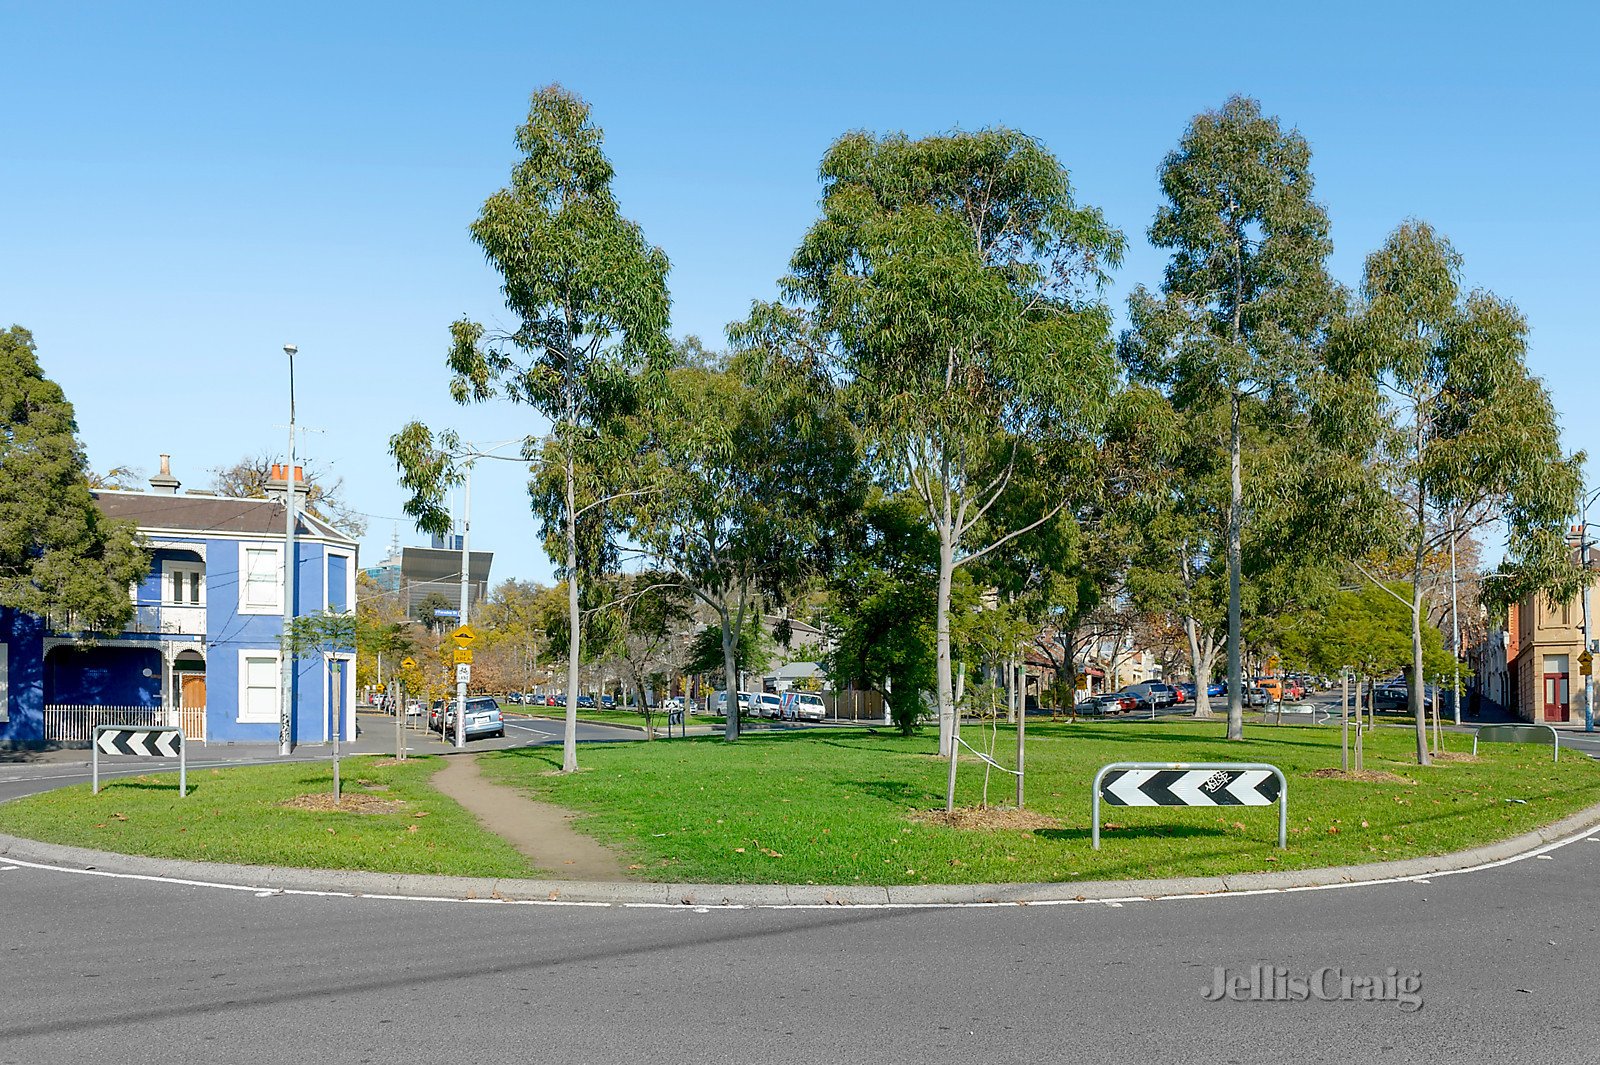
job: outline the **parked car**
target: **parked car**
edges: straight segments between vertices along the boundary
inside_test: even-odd
[[[497,701],[491,696],[469,696],[466,701],[466,738],[470,739],[482,736],[504,737],[504,726],[502,712]],[[429,714],[429,728],[440,730],[442,734],[453,735],[455,727],[456,700],[439,700],[434,703]]]
[[[600,700],[601,704],[604,708],[614,708],[616,705],[616,699],[610,695],[602,695]]]
[[[582,694],[577,697],[577,707],[592,709],[596,707],[595,699],[592,695]]]
[[[506,697],[508,702],[514,704],[522,704],[524,700],[523,694],[518,691],[513,691],[508,693]]]
[[[1138,708],[1138,698],[1122,693],[1104,693],[1091,696],[1078,704],[1078,713],[1090,716],[1100,716],[1133,711]]]
[[[413,699],[407,701],[405,713],[408,718],[413,717],[419,717],[424,713],[425,707],[422,700]]]
[[[753,693],[740,691],[737,695],[741,716],[756,716],[755,709],[758,700]],[[726,703],[727,699],[727,692],[717,692],[713,700],[714,714],[726,716],[727,711]]]
[[[1141,701],[1141,709],[1163,709],[1174,705],[1177,700],[1174,689],[1165,683],[1157,681],[1146,681],[1133,684],[1124,689],[1125,693],[1133,695]]]
[[[822,722],[826,716],[826,708],[821,696],[812,692],[788,692],[782,698],[783,703],[781,716],[788,720]]]
[[[1273,701],[1281,701],[1283,696],[1283,683],[1276,678],[1266,677],[1252,680],[1252,684],[1266,692]]]
[[[1261,687],[1256,686],[1246,688],[1242,702],[1245,707],[1266,707],[1271,700],[1269,693]]]
[[[1409,689],[1403,685],[1388,684],[1376,688],[1372,694],[1372,704],[1375,709],[1382,710],[1405,710],[1409,708]]]

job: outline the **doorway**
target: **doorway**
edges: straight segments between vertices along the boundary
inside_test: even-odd
[[[204,741],[206,737],[207,686],[204,659],[193,651],[183,651],[178,655],[173,664],[174,705],[177,709],[178,720],[187,741]]]
[[[1551,655],[1544,658],[1543,689],[1543,721],[1551,723],[1561,723],[1570,721],[1570,686],[1567,655]]]

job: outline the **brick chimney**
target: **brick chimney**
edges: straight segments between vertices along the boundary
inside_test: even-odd
[[[264,486],[267,495],[271,498],[282,500],[288,483],[288,466],[284,463],[272,463],[269,470],[269,476]],[[294,482],[295,490],[300,501],[297,505],[302,507],[308,492],[308,487],[305,481],[304,467],[297,464],[294,468]]]
[[[180,481],[171,475],[170,462],[170,454],[160,454],[160,471],[157,476],[150,478],[151,489],[155,494],[176,495],[181,485]]]

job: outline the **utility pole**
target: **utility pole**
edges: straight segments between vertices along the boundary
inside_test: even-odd
[[[1461,723],[1460,700],[1461,695],[1460,672],[1460,659],[1461,651],[1458,608],[1457,562],[1456,558],[1457,542],[1456,513],[1451,511],[1451,536],[1450,547],[1451,569],[1451,602],[1453,673],[1453,687],[1452,708],[1454,724],[1459,727]]]
[[[470,583],[469,574],[470,556],[469,552],[471,485],[473,463],[470,459],[465,466],[461,553],[460,605],[459,618],[461,627],[467,627],[469,620],[469,603]],[[468,682],[460,676],[458,666],[456,730],[454,746],[458,749],[465,748],[465,720]]]
[[[295,479],[294,475],[296,439],[294,372],[294,357],[298,350],[295,344],[284,344],[283,349],[288,358],[289,381],[288,465],[285,471],[285,535],[283,565],[283,603],[282,632],[287,641],[294,619],[295,554]],[[282,651],[279,754],[286,757],[292,750],[292,705],[295,657],[286,644]]]
[[[1584,582],[1582,592],[1583,649],[1581,654],[1586,657],[1591,655],[1590,617],[1591,581],[1588,576],[1589,558],[1587,535],[1587,510],[1594,497],[1588,497],[1580,520],[1579,539],[1580,567]],[[1584,706],[1585,732],[1594,733],[1594,691],[1592,665],[1582,665],[1585,695]]]

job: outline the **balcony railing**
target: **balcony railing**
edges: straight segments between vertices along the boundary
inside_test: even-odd
[[[125,631],[151,634],[206,635],[206,608],[201,605],[149,604],[137,604],[134,617]]]

